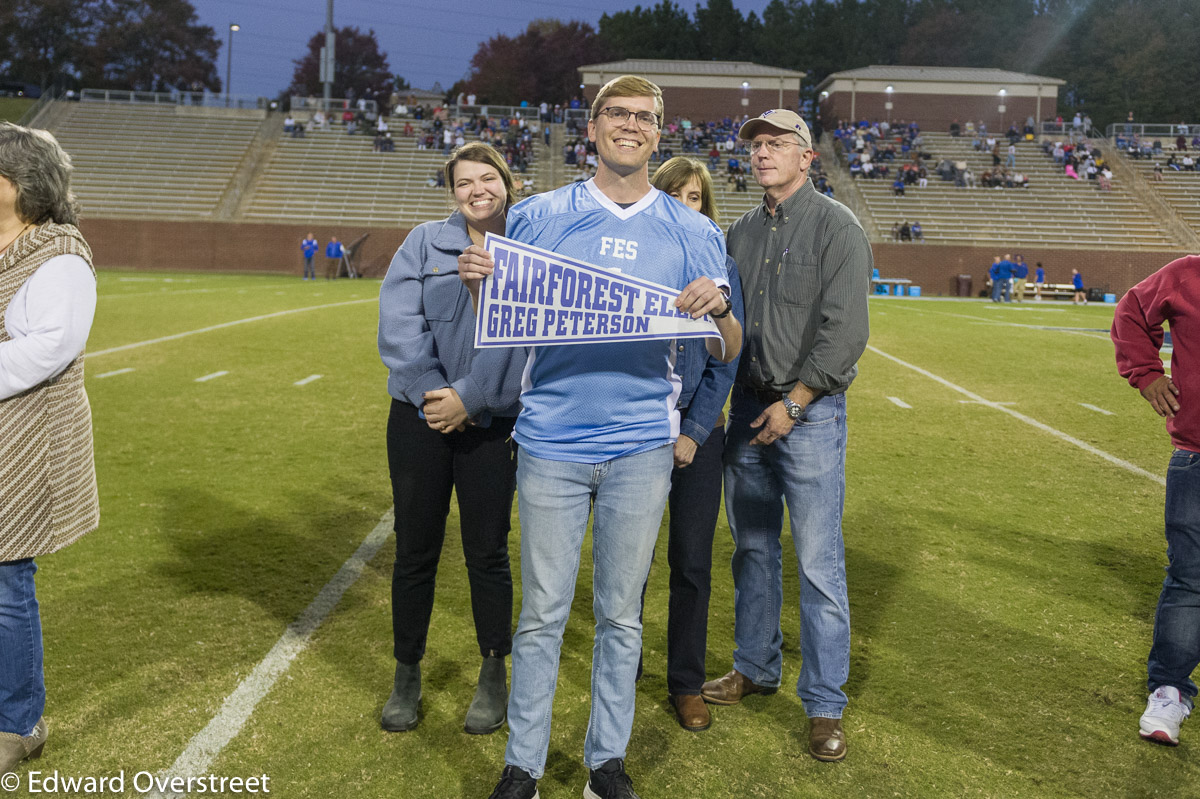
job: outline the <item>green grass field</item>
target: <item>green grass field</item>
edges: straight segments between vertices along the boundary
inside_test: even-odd
[[[1184,743],[1172,750],[1140,741],[1136,724],[1145,702],[1145,660],[1164,563],[1161,476],[1171,449],[1161,421],[1116,374],[1107,333],[1113,306],[1032,305],[999,307],[982,301],[872,300],[872,339],[852,389],[845,531],[853,633],[847,761],[823,765],[805,755],[806,723],[793,687],[799,668],[797,583],[790,541],[785,542],[785,690],[715,711],[712,730],[694,735],[677,727],[665,701],[666,557],[654,567],[646,607],[646,667],[627,764],[642,797],[1200,797],[1199,730],[1184,727]],[[386,373],[375,352],[376,281],[305,282],[281,276],[158,275],[109,271],[100,276],[101,297],[87,362],[102,505],[102,527],[73,547],[39,561],[51,735],[44,758],[21,769],[94,777],[168,770],[391,507],[385,455]],[[412,733],[384,734],[377,721],[391,682],[390,538],[205,772],[228,777],[269,775],[272,794],[285,797],[487,797],[502,767],[506,732],[475,738],[460,729],[478,666],[456,518],[452,512],[427,657],[422,725]],[[581,761],[587,719],[591,639],[590,560],[585,557],[560,673],[549,764],[540,794],[547,799],[580,795],[587,775]],[[729,670],[732,646],[731,542],[724,522],[717,531],[708,660],[711,677]],[[1153,474],[1131,472],[1004,411],[1002,406]],[[514,577],[519,581],[519,528],[514,517]],[[995,404],[981,404],[929,374]]]
[[[0,121],[6,121],[15,122],[21,118],[36,101],[25,98],[18,98],[0,97]]]

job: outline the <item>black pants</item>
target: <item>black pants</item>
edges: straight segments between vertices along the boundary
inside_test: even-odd
[[[395,657],[399,663],[416,664],[424,655],[433,602],[437,568],[443,544],[452,490],[457,492],[462,543],[471,591],[472,611],[481,655],[508,655],[511,651],[513,593],[507,545],[515,483],[516,454],[510,439],[514,418],[495,418],[487,428],[469,427],[464,432],[443,434],[429,428],[413,405],[393,399],[387,429],[387,447],[395,510],[396,556],[391,590]]]
[[[724,430],[717,427],[697,450],[692,463],[685,468],[673,470],[668,505],[670,513],[668,547],[669,582],[668,661],[667,684],[671,695],[699,694],[705,678],[705,661],[714,533],[719,513],[722,490]]]

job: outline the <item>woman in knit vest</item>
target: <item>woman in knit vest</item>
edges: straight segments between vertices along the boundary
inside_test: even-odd
[[[91,415],[83,383],[83,351],[96,307],[96,284],[90,249],[75,226],[77,207],[70,190],[70,159],[49,133],[0,122],[0,774],[11,771],[22,759],[39,757],[47,737],[41,628],[34,583],[35,557],[57,551],[98,526],[99,512],[93,457]]]

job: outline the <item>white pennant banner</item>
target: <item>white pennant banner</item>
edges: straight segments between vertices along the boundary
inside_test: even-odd
[[[488,233],[484,247],[494,256],[494,272],[481,285],[475,340],[475,347],[506,347],[716,337],[721,337],[714,322],[707,316],[695,320],[674,306],[679,290],[572,259],[503,237]]]

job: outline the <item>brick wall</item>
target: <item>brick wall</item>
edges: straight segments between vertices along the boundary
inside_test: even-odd
[[[783,106],[779,105],[780,94],[778,89],[752,89],[745,92],[740,89],[698,88],[666,86],[662,88],[666,121],[677,117],[687,117],[694,121],[718,120],[726,116],[734,117],[746,114],[757,116],[769,109],[781,107],[795,109],[799,104],[799,90],[794,86],[790,89],[785,88],[782,94]],[[587,97],[594,98],[600,89],[599,85],[588,85],[585,91]],[[748,100],[747,105],[742,105],[743,96]]]
[[[882,277],[908,278],[921,287],[923,296],[955,296],[958,274],[970,274],[973,279],[973,294],[977,296],[985,287],[989,268],[995,255],[1022,254],[1031,268],[1030,281],[1037,261],[1043,262],[1048,283],[1070,283],[1072,268],[1078,269],[1083,276],[1086,287],[1098,287],[1120,296],[1131,287],[1167,263],[1187,253],[1182,252],[1063,249],[1018,245],[1003,250],[989,247],[957,246],[911,243],[875,243],[873,247],[875,263]]]
[[[957,119],[962,126],[968,121],[985,122],[990,131],[1004,133],[1013,122],[1021,130],[1028,116],[1036,119],[1037,101],[1034,97],[1006,97],[1006,110],[1002,116],[999,112],[999,97],[972,95],[915,95],[893,94],[890,120],[917,121],[926,131],[947,132],[951,122]],[[853,100],[856,120],[883,120],[889,118],[885,106],[886,94],[859,91]],[[821,104],[822,121],[829,128],[835,127],[838,120],[851,121],[851,95],[847,92],[840,92],[831,96]],[[1052,119],[1056,115],[1055,101],[1043,97],[1041,104],[1041,117]]]
[[[345,244],[366,233],[370,234],[356,262],[366,276],[383,276],[392,256],[409,231],[405,228],[378,228],[344,225],[317,224],[307,227],[303,225],[183,221],[144,221],[132,219],[84,219],[79,226],[93,250],[97,268],[115,267],[149,270],[212,271],[216,272],[251,271],[302,274],[303,261],[299,242],[310,231],[322,245],[314,261],[319,275],[324,273],[324,245],[335,235]]]
[[[243,224],[228,222],[201,222],[86,219],[80,226],[94,252],[97,268],[228,272],[247,271],[302,274],[302,264],[299,243],[310,228],[287,224]],[[1022,253],[1031,267],[1039,260],[1045,265],[1048,283],[1070,283],[1071,268],[1079,268],[1088,287],[1097,286],[1119,295],[1163,265],[1186,253],[1061,249],[1016,245],[1006,250],[987,247],[897,243],[873,244],[876,265],[883,277],[908,278],[927,296],[954,296],[957,274],[971,274],[975,295],[985,287],[987,271],[995,255]],[[371,233],[358,261],[365,275],[380,277],[409,229],[314,225],[311,229],[322,246],[316,261],[319,275],[324,268],[323,247],[333,234],[348,243],[364,233]]]

